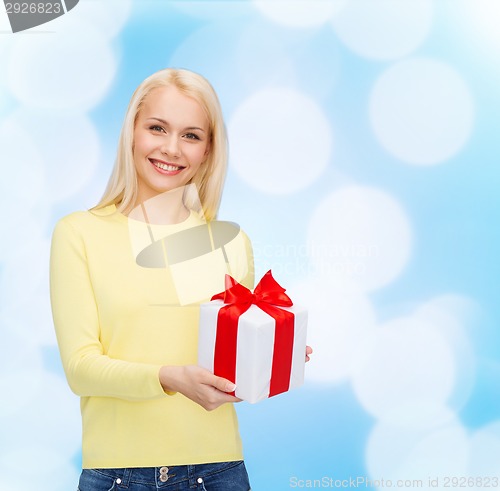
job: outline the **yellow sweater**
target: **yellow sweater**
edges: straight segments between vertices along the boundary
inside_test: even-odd
[[[183,223],[146,228],[145,224],[130,219],[118,212],[114,205],[98,211],[75,212],[58,221],[53,235],[51,257],[51,297],[54,322],[62,361],[70,387],[80,397],[83,428],[83,468],[144,467],[204,463],[242,459],[242,449],[235,410],[232,404],[225,404],[210,413],[179,393],[172,395],[165,394],[159,382],[158,373],[162,365],[197,364],[199,304],[224,289],[224,276],[228,269],[235,278],[249,288],[253,287],[253,264],[250,242],[242,231],[224,247],[171,267],[153,268],[139,266],[136,261],[139,245],[202,224],[202,220],[194,212]],[[197,301],[187,305],[181,305],[180,297],[185,297],[186,286],[191,284]]]

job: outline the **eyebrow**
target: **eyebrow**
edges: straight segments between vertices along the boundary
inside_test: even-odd
[[[149,117],[151,118],[147,118],[147,120],[153,120],[158,121],[168,126],[169,124],[166,120],[156,117]],[[187,127],[183,130],[197,130],[203,132],[205,132],[205,130],[199,127],[193,126],[189,127]]]

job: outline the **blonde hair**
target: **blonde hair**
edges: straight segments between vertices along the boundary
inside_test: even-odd
[[[209,82],[199,74],[183,69],[174,69],[170,68],[158,71],[147,78],[138,86],[131,98],[125,117],[120,135],[116,159],[113,170],[104,193],[101,199],[94,209],[99,209],[114,203],[119,211],[128,212],[132,209],[136,201],[138,189],[137,178],[133,155],[133,144],[134,130],[137,118],[146,97],[152,90],[161,87],[175,86],[181,93],[196,100],[204,110],[209,122],[209,152],[206,160],[191,181],[196,189],[203,210],[195,210],[202,212],[207,220],[215,219],[218,210],[227,168],[227,137],[221,107],[217,95]],[[196,209],[197,197],[186,193],[184,197],[185,203],[188,208]]]

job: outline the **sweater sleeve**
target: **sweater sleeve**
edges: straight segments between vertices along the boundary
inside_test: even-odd
[[[104,353],[100,338],[99,316],[89,272],[84,240],[76,228],[70,223],[70,219],[66,217],[58,222],[53,232],[50,263],[50,289],[53,318],[62,362],[68,382],[73,392],[80,396],[98,396],[119,398],[129,400],[143,400],[167,397],[160,384],[158,373],[161,365],[137,363],[111,358]]]

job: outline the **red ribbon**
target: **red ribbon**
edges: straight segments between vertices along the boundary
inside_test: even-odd
[[[276,306],[292,306],[293,304],[283,288],[276,282],[269,270],[262,278],[256,287],[253,293],[227,274],[225,280],[226,287],[225,291],[213,296],[211,300],[223,300],[226,305],[221,308],[218,313],[217,328],[214,359],[214,373],[233,382],[236,380],[236,361],[238,322],[239,317],[249,309],[251,305],[255,305],[274,318],[276,322],[270,389],[269,397],[289,390],[292,360],[294,333],[294,314]]]

